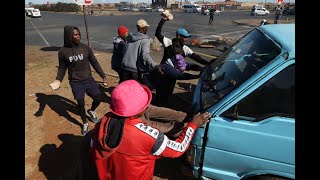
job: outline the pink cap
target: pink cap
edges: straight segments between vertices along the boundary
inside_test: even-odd
[[[129,117],[140,113],[146,109],[150,103],[152,98],[152,96],[151,92],[147,86],[142,85],[136,81],[134,80],[128,80],[121,83],[112,91],[111,96],[110,110],[115,114],[124,117]]]

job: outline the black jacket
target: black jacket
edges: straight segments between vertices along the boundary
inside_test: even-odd
[[[173,38],[172,41],[172,45],[165,47],[164,48],[164,52],[161,64],[165,62],[168,58],[172,58],[175,54],[180,54],[182,51],[182,54],[185,58],[186,56],[183,52],[183,45],[182,47],[179,43],[179,41],[177,38]],[[160,43],[164,44],[163,39],[164,41],[164,37],[161,33],[161,30],[166,20],[162,18],[158,25],[156,30],[155,35],[160,42]],[[190,56],[190,58],[203,65],[207,65],[209,62],[205,60],[198,55],[194,53]]]
[[[58,55],[59,61],[59,65],[57,74],[56,79],[62,81],[64,77],[66,71],[68,68],[68,79],[71,81],[82,81],[92,77],[91,69],[90,64],[101,77],[101,78],[105,78],[106,76],[101,67],[99,63],[93,53],[92,49],[88,46],[82,43],[76,44],[72,43],[71,38],[72,38],[73,30],[75,29],[80,30],[74,26],[68,26],[68,25],[64,27],[64,46],[59,50]]]

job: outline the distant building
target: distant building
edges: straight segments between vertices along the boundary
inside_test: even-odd
[[[157,6],[165,8],[171,8],[171,4],[177,4],[176,1],[177,0],[152,0],[152,5],[150,6],[154,7],[158,7]]]

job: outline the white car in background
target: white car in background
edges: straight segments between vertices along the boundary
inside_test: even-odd
[[[41,13],[39,9],[33,9],[31,13],[31,17],[39,17],[40,18],[41,17]]]
[[[255,16],[258,15],[262,15],[266,16],[270,14],[270,12],[264,8],[256,8],[251,10],[251,15]]]
[[[164,12],[164,9],[161,7],[157,7],[157,9],[156,7],[154,11],[157,12]]]
[[[220,10],[216,10],[214,13],[214,15],[221,15],[222,13]],[[206,9],[206,11],[205,9],[203,14],[205,15],[209,15],[209,13],[210,9]]]
[[[152,8],[147,6],[140,6],[140,8],[139,8],[141,12],[152,12]]]
[[[138,12],[140,10],[136,7],[130,7],[130,10],[128,11],[134,12]]]
[[[122,6],[118,7],[118,10],[121,11],[129,11],[130,9],[130,7],[126,6]]]

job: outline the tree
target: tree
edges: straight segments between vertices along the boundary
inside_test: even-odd
[[[31,6],[34,4],[31,2],[27,3]]]

